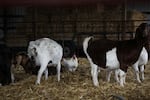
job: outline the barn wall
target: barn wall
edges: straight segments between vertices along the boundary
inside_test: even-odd
[[[83,38],[88,35],[83,33],[90,33],[94,34],[97,38],[106,38],[114,40],[118,40],[119,39],[119,35],[123,32],[124,28],[123,21],[123,10],[122,5],[114,7],[115,6],[110,7],[112,6],[96,5],[98,6],[89,7],[65,8],[26,8],[22,10],[23,14],[21,15],[24,16],[20,18],[19,22],[9,22],[15,24],[15,31],[8,31],[7,34],[6,38],[8,45],[13,46],[27,46],[29,41],[32,40],[43,37],[49,37],[56,40],[60,40],[64,39],[65,40],[69,40],[73,38],[75,34],[76,36],[75,41],[79,42],[77,43],[81,43],[83,39]],[[147,18],[141,13],[137,11],[127,11],[126,32],[134,32],[137,26]],[[125,34],[123,39],[128,39],[132,38],[132,34]]]

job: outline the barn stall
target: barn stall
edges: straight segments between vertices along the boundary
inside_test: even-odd
[[[111,82],[107,83],[105,79],[105,69],[99,76],[100,82],[100,87],[94,87],[92,83],[90,72],[90,65],[84,57],[82,50],[82,43],[83,39],[87,36],[92,35],[97,38],[103,39],[122,40],[126,40],[134,38],[135,30],[140,23],[145,22],[150,23],[148,18],[149,12],[148,1],[145,0],[141,2],[137,0],[137,4],[134,0],[129,1],[119,2],[118,0],[114,0],[114,3],[110,3],[110,1],[102,1],[104,0],[96,1],[97,0],[89,1],[79,0],[72,2],[66,0],[57,2],[46,2],[47,0],[39,2],[31,2],[27,1],[23,3],[20,1],[13,2],[7,1],[1,3],[2,7],[0,8],[1,20],[0,18],[1,30],[1,41],[6,43],[12,50],[12,52],[16,53],[22,51],[26,51],[29,41],[44,37],[48,37],[57,41],[63,46],[64,50],[65,57],[71,56],[74,52],[78,55],[79,59],[79,66],[76,72],[70,73],[72,72],[64,71],[61,75],[61,81],[57,83],[56,76],[49,76],[48,81],[44,81],[44,79],[40,85],[35,85],[36,76],[32,75],[26,74],[21,66],[17,66],[15,69],[16,82],[7,86],[1,87],[0,88],[1,99],[11,99],[9,100],[19,99],[23,100],[30,99],[39,100],[37,99],[67,100],[72,99],[76,100],[80,99],[82,100],[86,99],[91,100],[113,100],[119,98],[123,98],[126,100],[136,99],[139,100],[145,100],[150,98],[150,92],[149,87],[150,81],[149,77],[150,71],[149,64],[146,65],[145,76],[144,82],[140,84],[136,82],[134,73],[131,67],[127,74],[127,82],[124,88],[120,87],[115,81],[112,76]],[[143,10],[138,10],[141,8]],[[145,10],[143,7],[144,4]]]

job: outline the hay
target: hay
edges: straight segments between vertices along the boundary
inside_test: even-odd
[[[57,82],[57,80],[56,75],[52,76],[49,76],[48,80],[46,82],[43,77],[40,85],[35,85],[36,76],[32,75],[28,75],[26,74],[22,71],[16,73],[17,82],[13,84],[11,84],[7,86],[0,87],[0,96],[1,100],[116,100],[117,97],[121,98],[122,97],[126,99],[124,100],[148,100],[150,97],[150,77],[149,79],[150,71],[150,65],[146,65],[145,75],[145,79],[143,83],[141,84],[137,83],[137,81],[133,78],[136,76],[134,76],[132,68],[129,69],[127,75],[127,82],[124,88],[121,87],[115,82],[113,77],[111,78],[111,82],[109,83],[105,82],[105,72],[106,71],[102,70],[99,76],[99,82],[100,86],[98,87],[94,87],[92,83],[90,72],[90,68],[89,64],[86,59],[80,58],[79,59],[79,67],[76,72],[73,73],[69,72],[65,72],[61,74],[61,78],[60,82]]]

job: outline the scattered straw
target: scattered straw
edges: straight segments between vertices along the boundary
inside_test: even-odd
[[[131,68],[128,70],[126,84],[124,88],[119,86],[114,80],[114,75],[111,79],[110,83],[105,82],[105,72],[106,71],[102,70],[99,76],[99,82],[100,86],[98,87],[94,87],[92,83],[90,72],[90,66],[86,59],[82,58],[79,58],[79,62],[80,62],[79,66],[76,72],[70,73],[72,72],[67,72],[61,73],[61,78],[60,82],[57,82],[57,79],[56,75],[50,76],[49,77],[47,81],[45,81],[43,77],[40,85],[35,85],[36,76],[34,75],[29,75],[24,73],[24,71],[17,72],[15,75],[17,79],[16,83],[6,86],[0,87],[0,99],[3,100],[118,100],[115,98],[111,96],[117,96],[125,98],[125,100],[148,100],[150,97],[150,77],[149,79],[150,71],[150,67],[149,63],[146,67],[145,74],[145,79],[143,83],[141,84],[137,83],[136,79],[135,81],[135,76],[133,72],[133,69]]]

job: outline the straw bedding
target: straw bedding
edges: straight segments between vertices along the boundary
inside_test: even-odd
[[[60,82],[57,82],[57,80],[56,75],[50,76],[46,82],[43,77],[40,85],[35,85],[36,76],[34,75],[25,74],[25,73],[22,69],[16,70],[15,74],[16,78],[16,82],[7,86],[0,87],[0,100],[122,100],[119,98],[123,98],[125,100],[149,100],[150,98],[150,77],[149,79],[150,71],[150,67],[149,63],[146,67],[145,74],[145,79],[143,83],[141,84],[137,83],[136,79],[135,81],[135,76],[132,68],[129,68],[127,75],[125,87],[120,87],[114,80],[114,76],[113,74],[110,83],[105,82],[105,70],[101,70],[101,72],[99,75],[99,82],[100,86],[98,87],[94,87],[92,83],[90,71],[90,66],[86,58],[79,58],[79,66],[76,72],[71,73],[66,71],[62,73],[61,74],[61,78]]]

